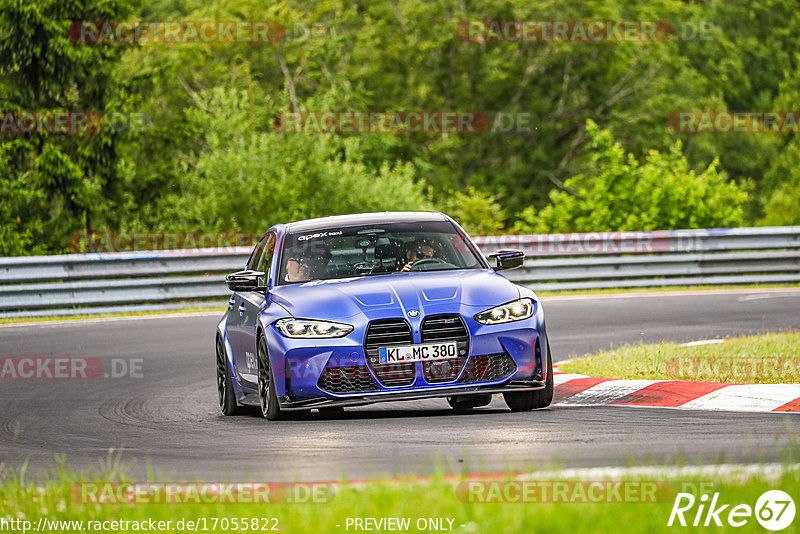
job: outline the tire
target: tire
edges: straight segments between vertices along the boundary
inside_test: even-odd
[[[451,408],[458,412],[462,412],[469,411],[475,408],[486,406],[491,403],[492,398],[491,394],[483,394],[481,395],[470,395],[447,397],[447,401]]]
[[[530,411],[533,407],[533,394],[536,392],[530,391],[521,391],[517,392],[513,392],[503,393],[504,400],[512,412]]]
[[[554,384],[552,360],[549,338],[546,343],[547,349],[547,357],[548,361],[547,366],[547,376],[545,382],[545,388],[534,392],[532,406],[533,409],[540,409],[545,408],[551,405],[553,399],[554,389]]]
[[[275,383],[267,350],[266,340],[262,334],[259,338],[257,347],[258,371],[258,389],[261,411],[262,416],[268,420],[273,421],[282,419],[285,413],[281,412],[275,388]]]
[[[230,367],[229,367],[221,337],[217,336],[216,343],[217,385],[220,408],[223,414],[227,416],[238,415],[244,412],[244,408],[237,403],[234,392]]]
[[[534,391],[511,392],[502,394],[508,407],[514,412],[534,410],[548,407],[552,402],[554,387],[552,365],[552,359],[548,339],[547,344],[547,376],[545,382],[545,389]]]

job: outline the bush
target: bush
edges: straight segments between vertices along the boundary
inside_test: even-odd
[[[651,149],[644,163],[638,162],[632,154],[626,153],[620,144],[615,142],[608,130],[600,130],[595,122],[589,120],[586,125],[594,143],[590,166],[593,172],[579,174],[565,181],[563,190],[552,190],[549,195],[550,203],[539,212],[530,207],[523,212],[522,219],[515,224],[514,230],[518,232],[572,232],[730,227],[741,225],[744,204],[749,195],[742,187],[728,180],[725,174],[717,171],[718,162],[716,158],[700,175],[689,169],[686,159],[682,154],[680,141],[676,141],[665,155]]]
[[[456,220],[467,232],[473,235],[489,235],[501,233],[504,228],[505,213],[493,195],[478,190],[471,186],[465,192],[459,191],[452,192],[440,203],[440,210],[446,213]]]
[[[203,147],[196,153],[186,155],[186,172],[180,190],[170,195],[165,204],[167,226],[174,230],[226,230],[261,231],[276,223],[335,214],[386,210],[433,209],[422,187],[415,179],[415,167],[409,163],[394,165],[384,162],[377,169],[364,162],[359,138],[329,134],[295,134],[270,131],[264,127],[272,116],[254,111],[246,93],[217,89],[205,96],[201,105],[191,110],[189,119],[202,131]]]
[[[39,216],[39,211],[38,207],[44,197],[41,190],[29,187],[29,173],[19,172],[10,165],[9,144],[0,145],[0,173],[3,177],[0,181],[0,235],[0,256],[11,256],[35,254],[44,252],[44,247],[36,242],[36,238],[41,235],[43,224]]]
[[[758,221],[759,225],[771,226],[800,225],[800,169],[797,164],[800,159],[800,142],[793,140],[775,161],[767,176],[774,183],[778,184],[769,196],[764,206],[764,216]]]

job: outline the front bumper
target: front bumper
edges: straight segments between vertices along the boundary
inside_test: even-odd
[[[381,402],[417,400],[465,395],[486,394],[496,394],[523,391],[534,391],[546,388],[545,381],[516,382],[512,381],[504,385],[498,386],[460,386],[448,388],[438,387],[436,389],[398,392],[389,392],[373,393],[361,396],[351,395],[346,398],[335,398],[323,397],[295,400],[285,397],[278,398],[282,409],[290,411],[339,406],[361,406]]]
[[[408,379],[391,382],[367,362],[370,356],[365,344],[368,325],[379,318],[371,318],[356,326],[353,332],[346,337],[311,341],[286,338],[269,325],[267,335],[276,390],[282,407],[288,410],[333,406],[354,406],[386,401],[407,400],[463,395],[544,389],[546,334],[540,308],[531,319],[500,325],[483,325],[473,320],[474,310],[461,309],[459,315],[468,334],[468,347],[459,343],[459,350],[464,349],[463,357],[459,361],[459,372],[446,379],[439,377],[434,380],[429,368],[418,362],[406,368]],[[414,344],[422,342],[419,325],[409,320]],[[332,387],[333,381],[327,380],[332,372],[349,387]],[[347,382],[357,382],[356,387]],[[452,310],[436,310],[441,313]]]

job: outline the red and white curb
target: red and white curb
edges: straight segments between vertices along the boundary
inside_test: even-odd
[[[567,362],[559,362],[554,365],[554,394],[553,403],[562,406],[596,406],[600,405],[629,406],[726,411],[800,413],[800,384],[736,384],[666,380],[631,380],[593,377],[577,374],[569,374],[558,371],[558,365]]]

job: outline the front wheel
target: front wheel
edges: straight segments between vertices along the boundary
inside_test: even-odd
[[[258,355],[258,388],[261,411],[263,417],[271,421],[281,419],[283,414],[280,409],[275,388],[273,375],[267,350],[266,341],[262,334],[259,339],[257,349]]]
[[[237,404],[235,397],[230,369],[227,360],[222,339],[218,336],[216,342],[216,361],[218,398],[220,407],[223,414],[227,416],[242,414],[243,408]]]
[[[534,409],[539,409],[548,407],[552,403],[554,387],[551,352],[548,339],[547,344],[547,374],[545,382],[545,388],[537,391],[528,391],[504,393],[503,397],[508,407],[513,411],[526,411]]]

